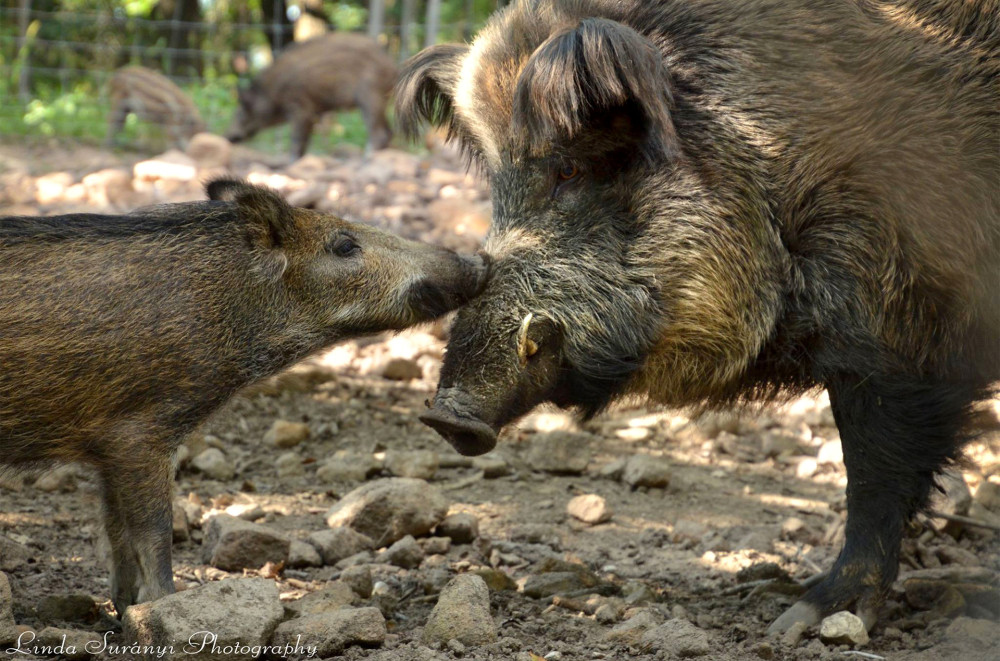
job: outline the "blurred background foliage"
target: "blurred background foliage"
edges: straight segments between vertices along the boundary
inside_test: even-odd
[[[104,139],[108,109],[107,80],[116,68],[137,63],[168,75],[190,95],[213,132],[223,133],[235,108],[237,88],[270,63],[287,44],[329,30],[368,32],[399,60],[432,43],[468,40],[505,0],[4,0],[0,6],[0,139],[65,138],[97,144]],[[359,114],[355,111],[333,116],[311,142],[314,151],[323,151],[338,143],[365,144],[366,136]],[[134,117],[129,117],[121,143],[156,148],[165,143],[158,127],[145,125]],[[269,151],[286,149],[288,130],[286,126],[260,135],[250,145]]]

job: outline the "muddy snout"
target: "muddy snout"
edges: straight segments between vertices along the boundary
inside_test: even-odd
[[[465,456],[475,456],[484,454],[490,451],[496,446],[498,431],[474,415],[462,404],[462,394],[454,389],[441,389],[436,396],[432,407],[418,417],[422,422],[435,430],[453,446],[456,451]]]
[[[411,309],[421,318],[435,318],[445,314],[463,305],[483,291],[488,278],[489,268],[489,259],[484,254],[470,255],[460,255],[442,250],[434,266],[430,269],[428,275],[412,285],[408,295]]]

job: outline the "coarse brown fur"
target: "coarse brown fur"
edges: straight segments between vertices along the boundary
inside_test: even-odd
[[[73,461],[94,465],[103,483],[106,521],[112,549],[112,593],[119,615],[132,603],[154,599],[173,590],[170,565],[172,454],[185,435],[239,390],[343,338],[407,326],[439,316],[473,296],[485,276],[483,262],[319,212],[293,208],[270,190],[223,178],[207,185],[211,201],[150,207],[125,216],[76,215],[47,218],[0,218],[0,387],[0,468]]]
[[[966,435],[969,405],[987,394],[1000,372],[1000,4],[993,0],[752,0],[738,3],[720,0],[524,0],[497,14],[470,46],[438,46],[417,55],[405,68],[396,92],[399,124],[410,131],[424,119],[447,126],[491,182],[495,218],[484,248],[495,260],[487,292],[458,315],[434,407],[426,418],[464,452],[487,451],[500,427],[546,399],[593,414],[615,398],[633,392],[672,405],[708,406],[758,401],[817,386],[828,387],[843,440],[850,484],[848,542],[830,577],[788,616],[806,618],[855,603],[870,625],[892,579],[903,521],[926,503],[934,473],[954,457]]]
[[[299,157],[305,154],[314,125],[325,112],[359,108],[368,132],[368,150],[388,147],[392,134],[386,116],[388,99],[396,79],[396,65],[378,43],[364,36],[346,33],[330,33],[292,45],[278,56],[273,64],[262,72],[246,88],[239,91],[239,105],[226,137],[235,142],[250,138],[262,129],[284,123],[292,124],[292,156]]]
[[[122,129],[129,114],[133,113],[142,120],[164,127],[176,147],[183,149],[191,137],[207,129],[195,104],[173,81],[158,72],[139,66],[129,66],[117,70],[112,76],[108,86],[110,106],[105,144],[110,148]]]

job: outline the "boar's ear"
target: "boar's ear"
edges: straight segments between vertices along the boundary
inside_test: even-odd
[[[447,124],[452,128],[453,112],[453,103],[465,55],[469,52],[469,46],[460,44],[440,44],[422,51],[405,63],[396,86],[395,94],[396,104],[395,116],[397,124],[405,135],[411,138],[416,136],[422,123],[427,121],[436,126]]]
[[[534,146],[574,137],[589,123],[621,110],[638,110],[645,141],[652,139],[660,150],[672,153],[676,150],[676,139],[669,111],[672,101],[669,78],[660,53],[653,43],[634,30],[618,22],[600,18],[586,18],[577,26],[552,35],[532,55],[521,72],[514,95],[513,110],[514,127]]]
[[[294,230],[294,210],[277,192],[265,187],[253,185],[236,179],[220,178],[207,183],[206,190],[209,199],[234,203],[240,218],[247,227],[254,247],[264,249],[280,249],[286,245]]]

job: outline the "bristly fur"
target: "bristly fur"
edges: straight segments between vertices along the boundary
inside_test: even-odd
[[[585,18],[576,25],[556,33],[535,50],[521,71],[514,94],[513,131],[521,133],[531,152],[541,152],[555,143],[576,137],[592,118],[635,104],[640,110],[653,139],[643,142],[645,147],[659,156],[672,154],[676,148],[676,139],[669,112],[671,97],[668,72],[653,44],[630,28],[617,22],[601,18]]]
[[[1000,14],[996,0],[698,0],[521,0],[496,13],[450,72],[460,71],[452,98],[438,99],[465,148],[479,156],[491,183],[493,223],[483,248],[494,257],[492,281],[483,295],[459,312],[453,327],[435,405],[479,424],[448,423],[438,429],[458,447],[491,448],[488,430],[497,431],[544,400],[592,413],[620,395],[639,394],[673,406],[716,406],[768,398],[819,386],[828,388],[843,443],[849,483],[847,544],[829,579],[805,596],[810,616],[853,605],[866,616],[876,612],[894,578],[902,522],[925,504],[934,475],[956,455],[965,439],[969,403],[986,395],[1000,375],[1000,61]],[[528,312],[556,327],[527,331],[537,351],[521,365],[517,353],[519,324]],[[403,89],[399,107],[430,119],[428,108]],[[775,624],[780,630],[804,612],[801,608]]]

